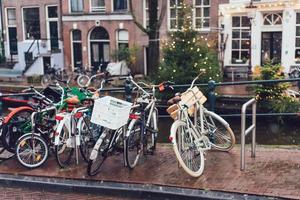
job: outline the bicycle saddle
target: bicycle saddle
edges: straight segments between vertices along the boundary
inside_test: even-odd
[[[176,104],[181,101],[181,94],[180,93],[176,93],[175,96],[167,101],[167,105],[171,105]]]
[[[69,104],[78,104],[80,101],[77,96],[72,96],[74,97],[70,97],[66,99],[65,98],[65,102]]]

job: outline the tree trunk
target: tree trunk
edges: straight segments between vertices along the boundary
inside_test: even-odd
[[[159,63],[160,57],[160,53],[159,44],[160,46],[159,39],[159,34],[157,31],[157,34],[149,35],[149,39],[148,60],[148,64],[149,74],[150,76],[154,76],[157,74],[158,70]]]

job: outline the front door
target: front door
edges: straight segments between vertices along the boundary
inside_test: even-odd
[[[262,39],[261,58],[261,64],[263,65],[268,62],[270,62],[273,64],[277,64],[281,63],[282,43],[282,32],[263,32],[262,35]]]
[[[96,70],[102,70],[100,69],[104,67],[101,65],[107,64],[105,63],[109,62],[109,43],[107,42],[91,42],[91,62],[92,70],[98,71]]]

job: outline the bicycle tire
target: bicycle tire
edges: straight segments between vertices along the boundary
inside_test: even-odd
[[[204,118],[203,116],[204,128],[206,132],[207,130],[207,137],[209,138],[212,148],[221,151],[230,151],[233,147],[235,144],[235,137],[233,132],[228,123],[222,118],[218,115],[212,112],[208,111],[204,111]],[[199,119],[198,121],[198,127],[199,125]]]
[[[58,145],[55,146],[55,154],[56,160],[58,164],[61,168],[64,168],[70,165],[70,163],[72,156],[74,152],[74,149],[71,144],[68,144],[68,142],[73,142],[69,140],[71,140],[74,138],[70,137],[69,137],[71,133],[69,132],[68,128],[65,127],[65,124],[64,126],[59,134],[59,141]]]
[[[203,173],[204,167],[204,155],[202,150],[198,150],[194,143],[194,139],[190,131],[194,131],[193,130],[188,128],[186,123],[182,121],[178,120],[172,124],[171,129],[171,134],[170,139],[172,140],[173,148],[174,151],[176,156],[179,163],[182,167],[190,176],[195,177],[199,177]],[[187,153],[184,151],[188,150]]]
[[[1,141],[4,148],[8,151],[12,153],[14,153],[17,140],[23,135],[31,131],[31,114],[35,111],[31,108],[26,106],[24,107],[20,107],[15,109],[9,113],[5,119],[5,120],[2,125]]]
[[[89,81],[89,76],[81,74],[81,75],[78,76],[77,80],[77,84],[81,87],[87,87],[88,85],[87,84]]]
[[[102,166],[105,161],[107,157],[108,146],[112,137],[111,138],[112,131],[106,128],[104,128],[99,138],[95,144],[95,146],[94,146],[89,159],[87,169],[87,173],[89,176],[93,176],[97,175],[100,171],[101,166]]]
[[[132,169],[138,164],[139,158],[141,155],[142,150],[142,146],[141,135],[143,134],[142,131],[141,133],[143,124],[138,120],[133,120],[129,123],[128,136],[124,141],[125,151],[125,160],[128,167],[128,168]]]
[[[16,152],[15,152],[18,162],[23,166],[31,169],[39,167],[45,163],[48,157],[49,153],[49,149],[47,143],[44,138],[39,135],[31,133],[28,133],[20,137],[16,144],[16,148],[15,146]]]
[[[80,142],[80,151],[81,155],[84,160],[84,161],[88,163],[90,154],[91,154],[91,150],[92,150],[101,132],[102,127],[98,125],[94,124],[90,122],[90,116],[85,116],[78,122],[80,123],[79,128]]]

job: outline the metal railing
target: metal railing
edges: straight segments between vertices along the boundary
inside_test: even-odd
[[[256,137],[256,99],[254,98],[252,98],[242,106],[241,117],[241,150],[240,157],[241,159],[240,168],[242,171],[245,170],[245,139],[247,135],[251,132],[252,132],[252,139],[251,152],[251,156],[252,158],[255,157],[255,153]],[[252,125],[246,129],[246,115],[247,107],[249,106],[252,105]]]

